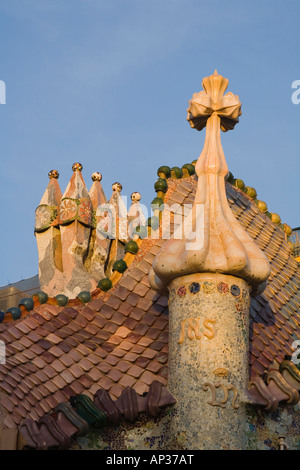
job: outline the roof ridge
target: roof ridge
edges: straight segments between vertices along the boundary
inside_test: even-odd
[[[291,360],[291,356],[285,356],[284,360],[280,363],[278,367],[271,367],[260,376],[253,377],[249,382],[248,395],[252,405],[259,405],[264,407],[268,411],[272,412],[276,411],[280,403],[285,403],[294,405],[298,403],[300,398],[299,394],[300,388],[300,371],[296,365]]]
[[[93,400],[83,393],[70,397],[69,401],[59,403],[52,412],[45,413],[38,421],[28,418],[19,424],[18,430],[21,435],[21,448],[34,450],[69,449],[75,437],[87,435],[90,431],[102,429],[110,424],[115,425],[123,419],[133,424],[142,412],[153,418],[157,417],[163,409],[175,404],[176,400],[162,383],[156,380],[150,384],[148,392],[140,396],[132,387],[128,387],[123,390],[119,398],[113,400],[108,391],[100,387],[93,396]]]

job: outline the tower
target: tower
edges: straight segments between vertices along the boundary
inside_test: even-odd
[[[271,271],[267,258],[235,218],[228,204],[225,189],[225,181],[228,171],[220,137],[220,130],[225,132],[234,128],[241,114],[241,104],[237,95],[230,92],[224,95],[229,82],[216,72],[212,75],[203,79],[203,91],[194,94],[189,103],[187,118],[191,126],[199,131],[206,127],[206,134],[204,147],[195,167],[198,179],[196,195],[181,237],[174,235],[166,241],[156,256],[149,277],[150,285],[159,292],[167,292],[169,296],[169,373],[168,386],[177,401],[174,414],[170,419],[169,430],[173,448],[177,445],[178,436],[184,436],[186,447],[192,449],[244,449],[246,445],[246,435],[244,431],[247,398],[248,366],[249,309],[251,292],[263,289]]]

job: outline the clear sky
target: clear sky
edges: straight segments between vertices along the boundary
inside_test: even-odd
[[[222,143],[229,169],[248,185],[256,188],[259,198],[266,202],[270,211],[278,213],[284,221],[293,227],[300,226],[299,202],[300,106],[292,103],[292,83],[300,78],[300,4],[299,0],[6,0],[0,0],[0,79],[6,84],[6,104],[0,106],[1,202],[0,286],[33,276],[38,273],[38,260],[34,228],[34,214],[48,183],[48,170],[57,169],[60,174],[59,182],[63,193],[72,173],[72,163],[79,161],[83,166],[83,176],[89,189],[93,171],[100,171],[103,175],[102,184],[107,196],[111,195],[111,186],[116,180],[122,183],[124,196],[139,190],[144,204],[149,205],[156,194],[154,190],[157,168],[162,165],[180,166],[197,158],[202,150],[205,134],[190,128],[186,118],[188,100],[202,88],[202,78],[212,74],[215,69],[229,80],[228,90],[240,96],[243,115],[233,131],[222,133]]]

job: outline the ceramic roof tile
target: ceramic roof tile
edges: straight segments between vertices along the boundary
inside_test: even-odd
[[[149,289],[145,295],[145,299],[146,298],[152,301],[152,303],[156,301],[158,299],[159,295],[159,294],[155,292],[151,289]]]
[[[5,343],[9,343],[15,339],[13,335],[11,335],[8,331],[4,331],[1,336],[5,342]],[[23,338],[24,340],[24,338],[21,334],[20,340],[21,342]]]
[[[36,376],[39,380],[42,383],[48,380],[48,378],[46,374],[45,374],[43,370],[38,370],[40,371],[37,371],[35,375],[36,375]]]
[[[118,363],[119,359],[119,357],[111,354],[108,354],[105,359],[106,362],[112,366],[114,366]]]
[[[58,344],[59,348],[65,353],[67,353],[72,349],[72,345],[70,344],[70,340],[69,342],[67,338],[66,340],[60,341]]]
[[[32,361],[32,363],[36,365],[39,369],[45,368],[47,364],[40,356],[35,357]]]
[[[154,323],[156,319],[156,316],[152,313],[148,312],[143,315],[142,322],[143,324],[147,324],[148,326],[152,326]]]
[[[155,340],[160,335],[161,331],[159,329],[155,328],[149,328],[149,330],[147,332],[147,336],[152,339]]]
[[[97,329],[102,329],[106,322],[106,319],[98,314],[99,315],[95,316],[91,323],[96,326],[99,328]]]
[[[139,380],[134,384],[134,388],[139,395],[143,395],[144,393],[148,391],[149,388],[146,383],[143,382]]]
[[[117,335],[122,338],[126,338],[131,332],[131,330],[124,326],[120,326],[116,331],[116,335]]]
[[[28,359],[27,361],[26,355],[25,357],[22,353],[17,353],[14,358],[16,361],[24,364],[27,363]]]
[[[49,350],[49,353],[53,355],[53,356],[58,358],[59,357],[63,354],[63,352],[60,348],[56,346],[52,346]]]
[[[99,380],[103,375],[103,373],[96,367],[94,367],[88,371],[87,374],[94,382],[98,382]]]
[[[90,352],[90,350],[82,344],[78,344],[77,348],[75,349],[84,356],[87,356]]]
[[[94,323],[90,322],[89,322],[86,327],[85,330],[89,333],[90,333],[91,336],[94,336],[97,332],[99,328]]]
[[[24,318],[23,323],[31,329],[29,330],[33,330],[38,327],[39,323],[38,325],[38,322],[31,316],[29,317]]]
[[[155,357],[156,360],[162,364],[166,364],[168,360],[168,356],[167,352],[165,352],[164,353],[163,348]]]
[[[137,308],[140,308],[146,312],[147,312],[152,305],[152,301],[148,299],[142,298],[141,297],[137,304]]]
[[[135,323],[137,324],[133,327],[132,331],[137,334],[143,337],[145,335],[149,328],[149,325],[141,323]]]
[[[120,360],[120,361],[116,363],[115,367],[123,373],[126,373],[131,366],[131,362],[130,364],[129,362],[124,360]],[[101,365],[98,366],[101,367]]]
[[[136,343],[140,340],[142,336],[136,332],[130,332],[126,339],[130,342],[135,344]]]
[[[133,387],[137,380],[135,377],[128,375],[123,375],[119,382],[119,384],[123,386],[124,388],[129,387]]]
[[[111,318],[114,312],[114,309],[111,307],[105,304],[104,304],[101,309],[99,313],[100,313],[104,318],[109,319]]]
[[[148,274],[149,273],[145,274],[141,281],[142,284],[147,287],[150,288],[149,277],[148,278]]]
[[[89,307],[93,309],[97,312],[99,312],[104,304],[104,302],[103,300],[99,298],[95,298],[89,303]]]
[[[138,307],[134,307],[130,315],[130,319],[136,320],[137,321],[141,320],[145,313],[143,310]]]
[[[131,352],[128,352],[128,353],[124,355],[124,360],[126,360],[130,362],[134,363],[139,356],[137,356],[139,355]]]
[[[132,292],[132,294],[131,292],[127,298],[127,303],[128,303],[134,307],[135,307],[140,300],[140,295],[136,293]]]
[[[119,298],[122,302],[127,298],[129,294],[129,290],[126,287],[119,285],[115,291],[114,293],[115,297]]]
[[[168,325],[168,318],[165,316],[159,316],[161,317],[156,317],[155,321],[152,326],[161,330],[164,330]]]
[[[47,340],[43,338],[38,341],[37,345],[44,350],[49,350],[52,346],[51,342],[50,342]]]
[[[115,311],[113,315],[111,320],[113,321],[111,322],[119,326],[120,325],[122,325],[126,319],[126,316],[119,312],[119,311]]]
[[[111,335],[109,339],[109,343],[111,343],[115,345],[120,345],[121,341],[122,343],[122,338],[120,336],[116,335]]]
[[[140,282],[141,280],[144,276],[144,272],[138,267],[133,267],[135,268],[130,268],[130,275],[136,282]]]
[[[157,304],[161,306],[166,307],[168,306],[168,298],[165,296],[160,296],[157,300]]]
[[[52,333],[48,334],[45,338],[45,340],[46,340],[53,344],[57,344],[61,342],[61,338],[58,336]]]
[[[78,364],[85,372],[90,370],[93,366],[93,364],[85,357],[83,358],[82,358]]]
[[[151,305],[148,311],[148,313],[152,313],[157,316],[160,316],[162,312],[168,311],[165,306],[159,305],[158,302],[159,298],[155,303]]]
[[[35,386],[36,386],[40,383],[40,379],[38,377],[36,373],[35,374],[31,374],[27,376],[27,378],[29,385],[31,389],[31,391],[33,390]]]
[[[83,317],[87,320],[87,325],[97,314],[97,312],[93,309],[88,306],[89,305],[85,305],[81,307],[78,307],[78,310]],[[77,316],[74,317],[77,318]]]
[[[132,291],[135,287],[136,286],[138,281],[134,278],[129,275],[121,279],[119,282],[121,286],[126,288],[127,290]]]
[[[42,353],[40,355],[41,358],[45,360],[45,362],[50,363],[52,363],[55,359],[55,358],[52,354],[47,351],[42,351]],[[31,349],[33,349],[32,347]]]
[[[68,384],[72,383],[74,381],[74,377],[72,373],[67,369],[64,369],[61,373],[60,375],[66,382]]]
[[[24,334],[26,334],[30,332],[30,327],[26,326],[23,321],[20,321],[15,324],[16,328],[22,332]]]
[[[36,330],[35,329],[35,334],[39,335],[41,337],[46,337],[49,333],[49,331],[45,328],[42,326],[38,326]]]
[[[139,269],[145,274],[149,274],[150,268],[151,268],[151,264],[143,259],[139,264]]]
[[[140,339],[138,344],[142,345],[142,346],[146,347],[153,343],[153,339],[149,338],[145,336]]]
[[[56,371],[55,370],[51,365],[47,364],[46,365],[43,370],[45,374],[46,374],[48,378],[49,376],[49,379],[53,378],[56,374]]]
[[[123,375],[119,370],[115,368],[110,368],[112,369],[108,372],[107,377],[114,381],[114,382],[118,382],[121,378]]]
[[[61,390],[57,390],[54,394],[53,397],[54,395],[55,400],[59,403],[66,401],[66,396]],[[83,387],[80,387],[81,392],[83,389]],[[80,393],[79,391],[78,393]]]
[[[98,382],[99,384],[99,388],[103,388],[105,390],[109,390],[113,384],[114,383],[112,379],[110,379],[107,375],[102,377],[101,378]]]
[[[6,345],[6,352],[9,356],[14,355],[15,355],[17,351],[23,351],[25,348],[25,346],[19,342],[16,342],[13,344],[14,345],[5,343]]]
[[[140,283],[138,284],[137,284],[133,291],[133,293],[135,293],[142,297],[144,297],[149,290],[149,288],[148,286],[141,283]],[[152,305],[152,301],[150,299],[150,301]]]
[[[118,345],[120,349],[122,349],[126,351],[130,351],[132,348],[132,343],[126,340],[122,340],[124,341],[121,341],[119,345]]]
[[[88,323],[89,320],[83,315],[81,314],[79,314],[75,317],[73,325],[74,323],[78,324],[81,328],[85,328]]]
[[[142,354],[145,348],[145,347],[138,344],[137,344],[133,345],[133,346],[131,350],[132,353],[137,353],[138,355]]]
[[[129,375],[135,377],[136,379],[139,378],[144,371],[145,370],[136,364],[131,367],[130,368],[127,372]]]
[[[20,339],[22,336],[22,332],[13,325],[9,327],[9,334],[15,339]],[[5,330],[1,335],[3,337],[6,332]]]
[[[143,372],[140,378],[141,381],[147,383],[145,384],[149,385],[157,378],[156,375],[151,372],[146,370],[146,371]]]
[[[149,347],[144,350],[143,355],[147,358],[152,359],[156,356],[157,352],[157,351],[152,349],[152,347],[154,343],[152,343],[150,349]]]
[[[113,295],[107,300],[106,305],[112,306],[111,307],[116,310],[119,308],[119,307],[122,301],[121,299],[114,295]]]

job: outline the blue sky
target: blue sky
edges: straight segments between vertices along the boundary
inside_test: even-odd
[[[111,186],[116,180],[122,183],[124,196],[138,190],[147,206],[155,196],[154,186],[157,168],[162,165],[180,166],[197,158],[202,150],[205,134],[190,128],[186,118],[188,100],[202,88],[202,78],[213,73],[215,69],[229,80],[228,90],[240,96],[243,113],[235,129],[222,135],[222,143],[229,169],[248,185],[256,188],[259,198],[267,202],[270,211],[278,213],[284,221],[293,227],[300,226],[299,203],[299,182],[300,106],[292,103],[292,82],[300,79],[300,32],[299,28],[300,0],[238,0],[24,0],[0,0],[0,79],[6,83],[6,105],[0,105],[1,197],[2,204],[0,257],[1,261],[0,286],[34,276],[38,271],[38,259],[34,232],[34,213],[48,183],[48,170],[57,169],[60,174],[59,182],[63,192],[72,174],[72,164],[77,161],[83,163],[83,176],[89,189],[93,171],[100,171],[103,175],[102,184],[107,196],[111,196]]]

